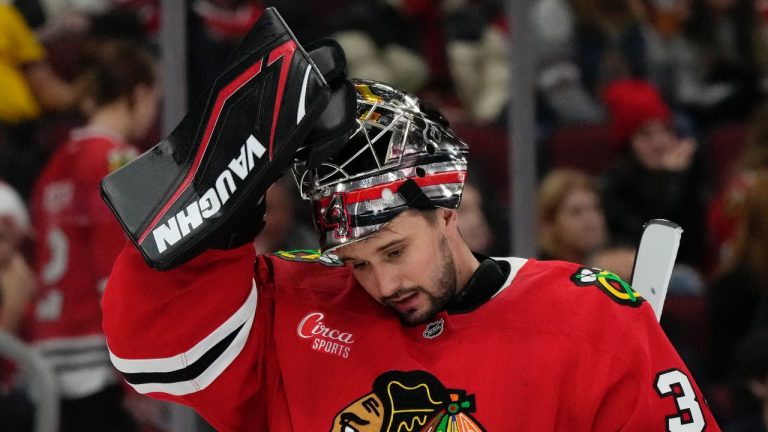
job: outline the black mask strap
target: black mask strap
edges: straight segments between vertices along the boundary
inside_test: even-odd
[[[423,210],[428,210],[436,208],[428,196],[424,193],[422,189],[414,180],[409,178],[401,185],[398,191],[405,199],[407,207]]]

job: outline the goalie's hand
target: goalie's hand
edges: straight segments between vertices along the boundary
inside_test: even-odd
[[[162,270],[172,268],[211,248],[230,248],[249,242],[263,226],[264,198],[267,189],[292,164],[297,149],[305,143],[311,148],[316,144],[317,152],[309,151],[322,157],[346,140],[354,120],[354,91],[346,81],[343,51],[329,43],[317,45],[311,56],[321,67],[316,67],[274,9],[269,8],[251,30],[235,54],[233,63],[219,76],[203,98],[194,105],[177,127],[168,137],[134,161],[104,179],[101,185],[102,194],[131,240],[152,267]],[[322,76],[327,74],[330,84]]]
[[[342,47],[333,39],[322,39],[307,45],[309,55],[322,74],[331,89],[330,101],[325,109],[314,125],[308,137],[299,150],[300,154],[295,155],[299,159],[306,160],[308,166],[314,167],[327,160],[338,152],[348,141],[352,132],[358,126],[355,120],[356,112],[356,91],[351,81],[347,79],[346,61]]]
[[[343,49],[334,39],[322,39],[307,45],[306,49],[309,56],[331,89],[330,101],[320,115],[315,121],[307,137],[301,144],[299,150],[300,154],[294,152],[294,157],[308,160],[310,164],[319,163],[333,156],[348,140],[351,133],[355,126],[356,94],[354,87],[346,74],[346,61]],[[245,207],[228,221],[228,235],[214,239],[211,248],[226,249],[236,247],[251,241],[265,226],[266,199],[264,193]]]

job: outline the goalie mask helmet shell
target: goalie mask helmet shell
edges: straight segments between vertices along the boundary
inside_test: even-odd
[[[357,100],[356,127],[347,143],[337,154],[315,167],[308,167],[307,162],[297,160],[293,168],[293,174],[303,198],[311,201],[315,226],[320,235],[320,245],[323,252],[329,252],[339,247],[364,238],[375,232],[401,212],[409,208],[457,208],[460,202],[467,168],[468,146],[448,126],[440,114],[425,107],[417,97],[383,83],[367,80],[353,79]]]

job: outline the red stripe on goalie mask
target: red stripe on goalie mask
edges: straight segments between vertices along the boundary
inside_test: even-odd
[[[408,179],[402,179],[366,188],[346,192],[344,201],[346,205],[358,203],[364,201],[382,199],[382,193],[384,189],[388,189],[393,192],[398,191],[400,186]],[[459,183],[463,183],[465,178],[466,171],[453,171],[431,174],[426,177],[410,177],[419,187],[433,186],[444,184]],[[319,199],[320,207],[326,207],[332,197]]]
[[[331,196],[317,200],[314,205],[314,215],[318,231],[325,233],[333,230],[335,238],[340,239],[349,237],[351,232],[350,215],[347,206],[365,201],[383,199],[382,194],[385,189],[396,192],[404,182],[410,179],[420,187],[431,186],[464,182],[466,171],[452,171],[433,174],[426,177],[407,178],[370,187],[346,192],[335,192]]]

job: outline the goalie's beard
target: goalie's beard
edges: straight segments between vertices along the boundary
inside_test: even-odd
[[[391,307],[398,315],[402,323],[408,326],[413,326],[425,323],[434,319],[437,313],[444,309],[453,300],[457,293],[457,284],[456,267],[447,240],[444,236],[439,242],[440,258],[440,263],[433,271],[430,280],[437,281],[436,287],[429,289],[422,286],[417,286],[400,289],[393,294],[381,299],[383,303]],[[406,297],[413,294],[422,294],[427,300],[427,306],[421,309],[415,308],[404,311],[394,308],[394,299]]]

